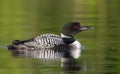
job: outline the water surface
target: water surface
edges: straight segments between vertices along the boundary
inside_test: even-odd
[[[62,0],[58,1],[54,0],[51,1],[47,0],[10,0],[12,1],[6,0],[1,0],[0,3],[0,45],[2,46],[0,49],[0,73],[5,74],[81,74],[119,74],[120,72],[120,66],[119,61],[120,55],[119,44],[120,36],[119,32],[120,28],[120,24],[119,19],[120,19],[119,6],[119,0],[68,0]],[[17,58],[12,56],[10,51],[3,47],[9,44],[10,44],[12,40],[18,39],[23,40],[29,39],[40,34],[47,33],[54,33],[60,35],[60,33],[62,26],[66,23],[72,21],[80,21],[82,25],[85,25],[92,26],[96,29],[89,31],[83,32],[77,35],[76,38],[77,39],[84,45],[84,49],[82,53],[82,56],[78,60],[82,69],[78,71],[65,71],[61,69],[61,65],[60,60],[47,63],[45,63],[38,59],[33,59],[22,57]]]

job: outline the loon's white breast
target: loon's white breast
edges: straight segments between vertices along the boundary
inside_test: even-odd
[[[81,54],[80,54],[82,49],[81,46],[81,45],[77,40],[73,42],[74,43],[69,44],[70,48],[70,53],[72,57],[77,59],[78,58],[79,58]]]

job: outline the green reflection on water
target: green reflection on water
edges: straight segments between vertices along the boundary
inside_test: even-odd
[[[15,39],[19,39],[21,40],[28,39],[37,35],[44,33],[55,33],[60,35],[60,31],[63,25],[68,22],[73,21],[79,21],[84,25],[88,25],[93,26],[96,28],[92,31],[84,32],[77,35],[76,38],[85,46],[85,50],[83,51],[82,56],[79,60],[86,63],[82,65],[87,65],[87,71],[81,71],[73,73],[73,74],[77,74],[82,72],[82,74],[88,74],[86,73],[92,74],[96,74],[100,73],[105,74],[115,74],[119,73],[120,66],[119,62],[120,58],[119,53],[120,55],[119,48],[119,40],[120,36],[119,32],[120,28],[119,21],[120,16],[119,9],[119,0],[67,0],[58,0],[60,1],[54,0],[51,1],[47,0],[1,0],[0,3],[0,40],[1,38],[0,43],[1,45],[5,45],[10,44],[11,41]],[[10,52],[9,52],[5,49],[0,49],[0,73],[5,74],[24,74],[29,73],[27,74],[32,74],[37,73],[35,74],[44,73],[59,73],[57,74],[64,73],[65,72],[61,72],[60,63],[61,62],[56,62],[55,65],[45,65],[40,63],[39,61],[37,62],[33,60],[22,58],[18,58],[12,57]]]

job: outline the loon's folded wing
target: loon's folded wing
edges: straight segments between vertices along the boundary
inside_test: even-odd
[[[8,45],[8,49],[12,49],[11,50],[13,49],[13,51],[17,51],[17,54],[21,54],[22,53],[23,55],[23,52],[25,56],[30,56],[36,58],[49,58],[53,57],[52,58],[60,56],[61,52],[63,51],[63,47],[61,46],[64,46],[64,43],[61,37],[57,35],[53,34],[43,34],[41,35],[36,37],[29,40],[20,41],[18,40],[13,41],[13,44],[9,46]]]

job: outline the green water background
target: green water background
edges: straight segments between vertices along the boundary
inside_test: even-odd
[[[0,44],[1,46],[10,44],[12,40],[16,39],[25,40],[44,33],[54,33],[60,35],[60,33],[62,26],[66,23],[73,21],[79,21],[83,25],[93,26],[95,29],[91,31],[82,32],[75,37],[85,46],[85,50],[83,50],[81,58],[78,60],[83,61],[85,61],[90,69],[87,70],[89,71],[82,71],[83,74],[120,74],[120,46],[119,48],[120,42],[120,20],[120,9],[119,11],[120,5],[120,0],[0,0]],[[30,59],[20,58],[16,58],[11,55],[11,52],[4,48],[0,48],[0,74],[52,74],[61,74],[60,66],[59,62],[53,64],[57,64],[54,66],[50,65],[46,65],[33,61]],[[76,74],[77,74],[81,73],[81,72],[77,72]]]

